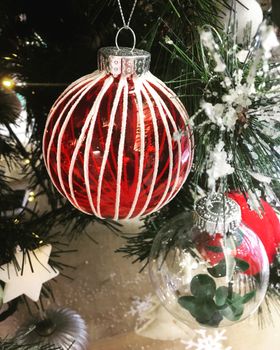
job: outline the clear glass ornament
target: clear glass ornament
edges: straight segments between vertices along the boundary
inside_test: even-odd
[[[228,222],[227,232],[223,232],[216,221],[216,225],[219,231],[211,232],[209,222],[204,227],[198,219],[189,213],[184,213],[171,220],[169,224],[161,229],[154,241],[151,252],[149,266],[151,280],[162,303],[171,314],[189,326],[194,328],[203,326],[212,327],[221,327],[228,326],[243,320],[255,312],[263,300],[268,286],[269,266],[268,259],[264,247],[257,235],[241,222],[233,226]]]

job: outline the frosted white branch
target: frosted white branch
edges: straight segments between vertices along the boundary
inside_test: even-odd
[[[220,178],[224,177],[233,173],[234,172],[234,168],[229,164],[228,159],[229,161],[229,157],[228,155],[224,149],[224,142],[220,141],[216,146],[212,152],[210,152],[210,156],[209,156],[207,173],[208,175],[208,185],[210,189],[214,189],[215,187],[216,181]]]

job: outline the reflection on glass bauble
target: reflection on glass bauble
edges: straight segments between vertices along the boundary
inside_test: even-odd
[[[168,311],[184,323],[192,327],[206,326],[211,327],[224,327],[245,319],[256,311],[263,299],[268,285],[269,267],[267,255],[259,238],[246,226],[241,222],[234,231],[224,235],[220,233],[210,234],[198,228],[194,222],[191,214],[183,213],[175,218],[159,232],[154,241],[151,252],[149,265],[151,280],[161,301]]]

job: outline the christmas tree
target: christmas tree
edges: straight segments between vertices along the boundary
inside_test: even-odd
[[[52,349],[63,348],[84,349],[86,345],[85,323],[78,315],[64,308],[52,313],[45,310],[45,305],[53,301],[52,284],[58,274],[68,277],[73,266],[65,263],[67,254],[79,254],[67,245],[85,235],[95,243],[95,232],[86,229],[93,223],[97,223],[122,236],[124,243],[118,252],[142,264],[144,270],[149,262],[153,282],[165,301],[168,291],[181,311],[168,310],[182,321],[190,325],[189,316],[198,324],[216,327],[236,322],[248,316],[266,298],[259,310],[260,321],[271,305],[279,307],[280,226],[278,217],[279,203],[280,136],[279,131],[279,59],[275,53],[278,43],[279,7],[276,0],[262,8],[254,1],[201,0],[189,1],[138,1],[122,4],[118,1],[67,1],[40,3],[31,0],[10,2],[5,0],[1,2],[0,21],[0,82],[0,264],[1,302],[0,321],[5,320],[15,312],[21,304],[37,308],[40,316],[28,329],[23,328],[14,338],[2,341],[0,349]],[[121,219],[130,219],[144,215],[141,232],[134,235],[123,235]],[[167,289],[167,280],[174,282],[178,275],[168,264],[170,259],[192,278],[181,277],[176,288]],[[97,52],[100,48],[114,45],[117,32],[116,44],[130,49]],[[120,80],[110,56],[117,60],[122,54],[126,60],[115,64],[126,78]],[[207,261],[207,269],[196,274],[194,266]],[[202,215],[216,206],[215,219]],[[139,65],[131,74],[130,58]],[[201,234],[193,236],[193,226],[199,228]],[[61,340],[60,335],[69,332],[68,340]],[[98,66],[99,71],[86,76]],[[195,209],[195,219],[189,214]],[[225,285],[218,284],[224,277]]]

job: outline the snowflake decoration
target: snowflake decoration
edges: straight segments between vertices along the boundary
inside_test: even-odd
[[[137,316],[139,320],[145,319],[148,312],[155,307],[155,300],[151,294],[147,294],[142,300],[140,297],[135,297],[135,298],[132,302],[131,308],[130,309],[126,315]]]
[[[155,312],[154,312],[159,306],[159,301],[156,297],[151,295],[152,294],[148,294],[142,299],[138,297],[137,297],[132,301],[132,305],[130,310],[129,311],[126,315],[136,316],[135,333],[139,333],[155,321],[156,317]]]
[[[225,330],[216,330],[213,335],[209,334],[207,334],[206,330],[198,330],[194,331],[200,336],[198,337],[197,337],[196,341],[190,340],[191,341],[186,341],[182,340],[181,342],[185,345],[186,345],[186,350],[192,349],[195,350],[232,350],[232,347],[230,347],[224,348],[222,342],[228,339],[225,335]]]

